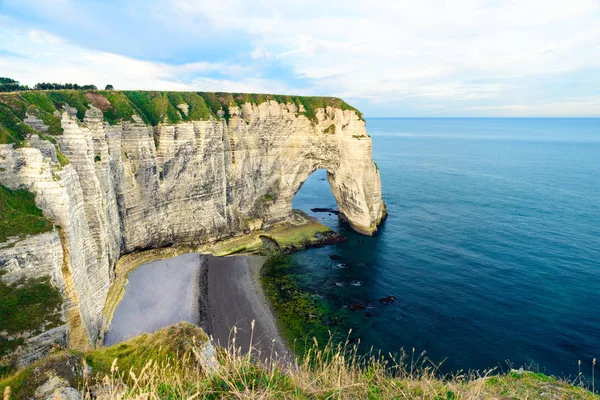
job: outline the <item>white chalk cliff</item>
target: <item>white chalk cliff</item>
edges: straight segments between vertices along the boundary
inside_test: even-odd
[[[379,173],[372,159],[372,142],[366,131],[365,122],[354,110],[330,107],[316,109],[311,119],[304,115],[297,104],[285,104],[269,100],[259,104],[247,102],[228,108],[228,119],[211,117],[205,120],[149,125],[136,115],[132,120],[109,125],[100,109],[91,104],[81,121],[69,107],[59,110],[63,134],[55,137],[58,148],[71,162],[61,167],[54,144],[31,135],[26,146],[17,148],[12,144],[0,144],[0,184],[12,189],[23,187],[36,194],[36,203],[58,228],[51,232],[33,236],[9,246],[0,245],[0,269],[7,271],[0,279],[14,281],[21,276],[49,275],[65,297],[64,310],[65,320],[83,322],[79,327],[92,345],[102,337],[105,327],[102,311],[117,261],[121,255],[138,250],[181,244],[197,244],[211,242],[265,228],[291,217],[293,197],[311,173],[320,168],[327,169],[329,183],[341,214],[356,231],[371,235],[385,216]],[[73,343],[74,326],[67,332],[64,327],[56,330],[56,341]],[[44,122],[29,114],[26,123],[37,130],[45,131]],[[182,113],[187,113],[187,104],[178,106]],[[79,317],[68,318],[69,312]]]

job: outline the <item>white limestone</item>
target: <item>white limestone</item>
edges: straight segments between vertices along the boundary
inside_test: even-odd
[[[140,119],[111,126],[103,120],[102,112],[92,106],[83,121],[77,121],[73,113],[62,112],[63,135],[56,137],[60,151],[71,161],[69,165],[61,167],[47,142],[31,138],[31,146],[15,149],[10,145],[0,145],[0,183],[14,189],[23,186],[35,193],[38,206],[63,230],[69,267],[77,294],[84,325],[92,342],[99,340],[105,328],[102,311],[116,262],[122,254],[138,250],[180,244],[201,244],[265,228],[292,217],[292,198],[310,174],[321,167],[327,169],[329,183],[341,213],[357,231],[371,235],[385,215],[379,174],[372,160],[372,144],[363,122],[354,111],[329,108],[317,112],[317,124],[300,114],[294,105],[269,101],[259,105],[247,103],[239,108],[232,106],[228,123],[223,120],[194,121],[172,125],[147,126]],[[63,287],[62,276],[57,270],[63,255],[56,231],[19,242],[15,247],[27,247],[31,241],[47,246],[34,262],[33,250],[23,257],[15,250],[0,248],[0,269],[10,269],[7,279],[17,279],[17,268],[23,269],[23,274],[45,274],[51,276],[58,287]],[[39,122],[32,119],[34,127],[40,128]],[[187,112],[186,105],[180,105],[182,112]]]

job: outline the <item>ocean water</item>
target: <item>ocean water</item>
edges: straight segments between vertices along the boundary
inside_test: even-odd
[[[443,362],[442,371],[533,366],[546,373],[566,376],[578,374],[578,360],[582,360],[582,373],[591,375],[591,358],[600,356],[600,119],[367,119],[367,128],[373,139],[374,159],[380,168],[384,198],[390,215],[377,237],[364,237],[346,229],[333,214],[309,212],[312,207],[337,207],[322,170],[314,172],[294,198],[294,207],[308,212],[350,239],[346,244],[307,250],[288,256],[289,270],[302,289],[325,300],[337,322],[330,328],[342,331],[353,329],[352,338],[359,338],[364,348],[372,346],[385,352],[424,350],[434,362]],[[377,300],[393,294],[396,303],[384,306]],[[355,302],[366,305],[366,310],[352,311],[347,307]],[[330,260],[332,253],[343,257],[343,261]]]

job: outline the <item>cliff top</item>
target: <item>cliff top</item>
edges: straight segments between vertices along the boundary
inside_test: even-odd
[[[81,90],[51,90],[47,91],[26,91],[0,94],[0,144],[14,143],[18,145],[22,143],[27,135],[36,131],[22,122],[29,114],[41,119],[48,128],[48,134],[55,135],[62,134],[59,111],[68,105],[81,121],[91,104],[103,111],[105,120],[112,125],[124,121],[133,121],[133,115],[137,114],[146,123],[156,125],[162,122],[175,123],[187,121],[229,118],[229,109],[246,103],[261,104],[269,100],[285,104],[294,104],[302,111],[297,112],[314,121],[317,109],[330,106],[345,110],[354,110],[361,119],[363,114],[339,98],[298,96],[269,94],[206,92],[131,91]]]

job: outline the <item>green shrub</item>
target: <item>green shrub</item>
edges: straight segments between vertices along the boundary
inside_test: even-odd
[[[64,167],[65,166],[69,164],[70,164],[70,162],[66,156],[60,151],[56,145],[55,144],[57,154],[57,158],[60,165]]]

